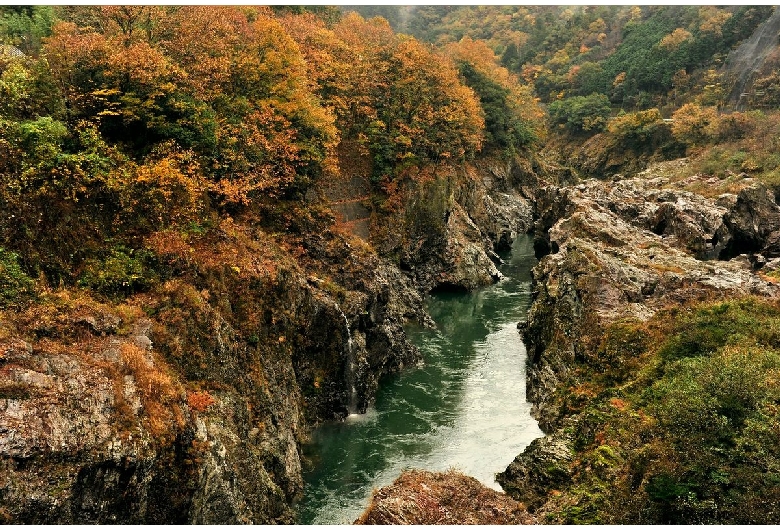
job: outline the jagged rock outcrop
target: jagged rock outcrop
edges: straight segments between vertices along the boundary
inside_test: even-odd
[[[518,233],[526,233],[532,224],[531,186],[521,186],[535,179],[530,170],[521,168],[517,161],[503,163],[484,161],[478,165],[455,168],[447,167],[439,168],[440,173],[435,181],[419,187],[407,202],[404,217],[403,242],[397,243],[401,252],[401,266],[423,290],[444,289],[469,290],[496,282],[501,278],[496,265],[501,262],[496,252],[507,249]]]
[[[723,221],[730,237],[721,256],[726,259],[742,254],[758,254],[767,258],[775,258],[780,256],[780,207],[776,204],[774,195],[762,185],[754,185],[740,191],[736,196],[724,197],[725,201],[730,207],[725,215]]]
[[[536,510],[559,481],[565,481],[571,462],[571,432],[579,429],[565,403],[558,399],[556,391],[564,383],[569,389],[577,385],[576,366],[599,341],[599,331],[618,321],[645,321],[667,305],[751,295],[773,297],[780,295],[778,286],[755,271],[775,255],[774,247],[777,236],[778,208],[771,193],[758,184],[752,184],[736,194],[711,199],[670,186],[667,180],[647,172],[638,178],[607,182],[591,180],[568,188],[550,187],[539,191],[535,226],[537,249],[546,253],[533,271],[534,300],[526,322],[519,325],[529,353],[527,397],[534,405],[534,414],[548,436],[531,444],[498,478],[504,488]]]
[[[308,419],[311,424],[323,420],[344,418],[351,413],[364,413],[373,399],[381,376],[415,364],[419,361],[419,353],[407,340],[402,326],[408,319],[429,322],[422,309],[422,298],[401,272],[374,257],[363,265],[374,268],[371,274],[363,274],[363,278],[352,278],[351,289],[343,291],[338,300],[320,288],[325,281],[315,276],[308,277],[309,284],[317,286],[312,292],[322,303],[314,307],[310,314],[300,315],[305,325],[299,332],[302,348],[295,351],[293,359],[298,383],[304,391]]]
[[[761,223],[752,221],[748,227],[768,226],[749,233],[757,242],[753,248],[762,251],[773,232],[777,207],[769,207],[767,191],[756,187],[743,190],[729,209],[723,200],[715,201],[687,192],[659,188],[663,182],[643,179],[630,179],[618,182],[589,181],[572,188],[544,190],[538,195],[544,198],[539,219],[547,224],[561,214],[547,232],[551,253],[542,259],[534,270],[535,300],[522,331],[530,354],[528,397],[535,405],[542,428],[555,428],[560,414],[546,407],[547,399],[579,353],[581,335],[593,325],[621,318],[646,319],[665,303],[752,294],[769,296],[777,292],[777,288],[755,274],[747,259],[726,261],[712,259],[747,238],[744,219],[761,211]]]
[[[568,483],[570,479],[569,467],[573,459],[573,433],[569,430],[559,429],[549,436],[540,438],[532,441],[523,453],[517,456],[504,472],[497,474],[496,479],[510,496],[522,502],[530,511],[534,511],[545,503],[550,490],[560,489]]]
[[[534,524],[535,520],[525,509],[523,505],[504,494],[488,488],[475,479],[454,471],[439,473],[412,470],[404,472],[394,483],[375,492],[370,506],[355,524],[381,525],[398,524],[426,525],[435,524],[452,524],[456,525],[473,524],[489,525],[502,524]]]

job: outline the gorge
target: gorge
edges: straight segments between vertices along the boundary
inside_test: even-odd
[[[149,6],[0,6],[0,523],[17,524],[284,524],[330,522],[369,524],[763,524],[780,522],[780,81],[779,8],[766,6]]]

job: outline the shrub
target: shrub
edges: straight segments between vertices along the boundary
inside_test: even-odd
[[[0,308],[4,308],[10,306],[19,304],[30,297],[33,292],[34,281],[22,270],[19,264],[17,254],[0,247]]]
[[[629,147],[642,150],[651,150],[670,140],[669,129],[663,121],[660,111],[655,109],[623,114],[612,119],[606,129],[620,146]]]
[[[88,258],[84,264],[85,269],[79,280],[79,285],[90,288],[108,296],[125,296],[149,288],[156,280],[156,276],[151,266],[154,256],[150,251],[128,249],[122,246],[118,246],[111,249],[109,254],[103,258]]]
[[[716,132],[713,128],[717,126],[718,118],[716,107],[703,107],[693,103],[690,103],[683,106],[673,114],[672,133],[677,140],[690,146],[694,146],[709,142],[713,139]]]
[[[206,391],[200,392],[188,392],[187,397],[187,403],[190,409],[199,412],[204,412],[212,405],[216,403],[216,400],[212,397],[210,393]]]
[[[719,140],[724,141],[744,138],[754,134],[759,116],[755,113],[732,112],[721,116],[717,123],[717,136]]]
[[[757,343],[771,347],[780,347],[780,310],[773,306],[750,299],[731,302],[725,302],[701,308],[695,311],[677,316],[678,322],[675,332],[662,345],[659,352],[662,359],[672,360],[709,354],[728,344],[737,344],[749,338]]]

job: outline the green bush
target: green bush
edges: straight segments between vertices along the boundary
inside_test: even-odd
[[[29,298],[33,293],[34,282],[20,267],[17,254],[0,247],[0,308],[18,305]]]
[[[125,296],[148,289],[158,279],[153,267],[154,256],[150,251],[128,249],[122,246],[116,246],[110,250],[109,254],[101,259],[93,258],[87,259],[84,264],[84,270],[78,282],[80,286],[89,288],[108,296]]]
[[[662,345],[659,352],[662,359],[672,360],[709,354],[728,344],[740,344],[746,340],[771,347],[780,347],[780,310],[774,306],[751,299],[721,303],[676,315],[677,321],[675,333]]]
[[[554,515],[554,522],[576,522],[629,523],[640,519],[649,523],[674,524],[751,524],[777,522],[780,508],[780,418],[780,305],[754,297],[665,310],[643,325],[617,322],[603,331],[598,341],[589,346],[594,352],[582,356],[574,370],[577,378],[575,389],[589,396],[582,413],[575,417],[577,434],[574,459],[579,462],[561,499],[571,496]]]
[[[54,8],[50,6],[0,6],[0,43],[17,45],[22,51],[28,54],[38,54],[43,38],[50,35],[52,26],[55,20]]]

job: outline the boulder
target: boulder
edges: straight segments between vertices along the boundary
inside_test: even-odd
[[[475,479],[454,471],[443,473],[411,470],[405,472],[391,485],[380,489],[373,494],[371,504],[355,524],[408,525],[427,525],[438,524],[461,525],[470,524],[485,525],[508,524],[534,524],[536,520],[526,511],[524,506],[505,494],[488,488]]]

